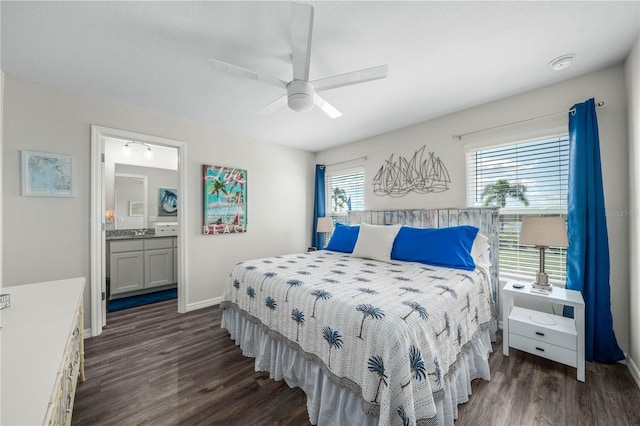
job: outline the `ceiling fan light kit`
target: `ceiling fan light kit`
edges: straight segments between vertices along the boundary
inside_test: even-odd
[[[314,104],[315,91],[313,86],[310,82],[301,80],[294,80],[287,85],[287,96],[289,109],[299,112],[305,112],[309,111],[313,108]]]
[[[387,65],[379,66],[324,78],[310,82],[309,76],[314,8],[307,4],[291,3],[291,38],[293,79],[288,83],[280,79],[255,72],[215,59],[210,59],[212,66],[218,70],[241,77],[251,79],[277,87],[286,88],[287,94],[279,98],[260,111],[260,113],[267,114],[273,112],[286,104],[292,110],[298,112],[308,112],[316,106],[328,117],[334,119],[339,117],[343,114],[316,93],[319,91],[323,91],[374,80],[386,78],[388,70]]]

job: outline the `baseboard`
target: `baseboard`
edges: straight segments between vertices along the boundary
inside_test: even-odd
[[[83,338],[85,339],[93,337],[92,332],[92,331],[91,327],[84,329],[83,334]]]
[[[187,305],[186,310],[187,312],[204,308],[219,305],[222,300],[222,296],[210,299],[194,303],[188,304]]]
[[[627,360],[626,365],[639,388],[640,388],[640,371],[638,367],[630,357],[627,357],[626,360]]]

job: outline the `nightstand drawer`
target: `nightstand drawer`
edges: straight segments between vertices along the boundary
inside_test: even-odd
[[[575,323],[572,319],[518,307],[514,307],[509,316],[509,332],[523,337],[528,338],[558,346],[574,351],[577,349],[577,336]]]
[[[577,352],[551,344],[528,338],[509,332],[509,346],[529,353],[574,367],[577,367]]]

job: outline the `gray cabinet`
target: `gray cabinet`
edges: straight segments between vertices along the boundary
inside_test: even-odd
[[[140,293],[144,290],[173,284],[176,282],[175,275],[174,236],[165,238],[135,239],[109,242],[109,249],[108,266],[110,285],[110,295],[116,295],[132,292]]]
[[[173,238],[157,238],[145,240],[144,264],[145,278],[144,282],[145,288],[157,287],[175,283],[174,276]]]
[[[144,253],[144,240],[125,240],[121,241],[110,241],[110,265],[109,269],[110,275],[110,292],[112,295],[144,289],[144,264],[145,260]]]

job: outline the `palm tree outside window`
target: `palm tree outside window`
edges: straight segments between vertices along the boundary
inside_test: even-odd
[[[325,176],[325,186],[326,214],[332,218],[333,223],[347,223],[348,217],[348,212],[352,210],[364,210],[364,167],[358,167],[345,170],[331,170],[328,166]]]
[[[499,208],[500,231],[499,236],[499,273],[523,277],[534,277],[538,267],[538,252],[533,246],[519,246],[519,234],[523,217],[527,215],[542,216],[567,216],[569,149],[568,135],[471,150],[466,153],[467,175],[467,204],[473,207],[494,206]],[[564,284],[566,276],[566,248],[557,248],[553,247],[547,250],[547,270],[551,280]]]

